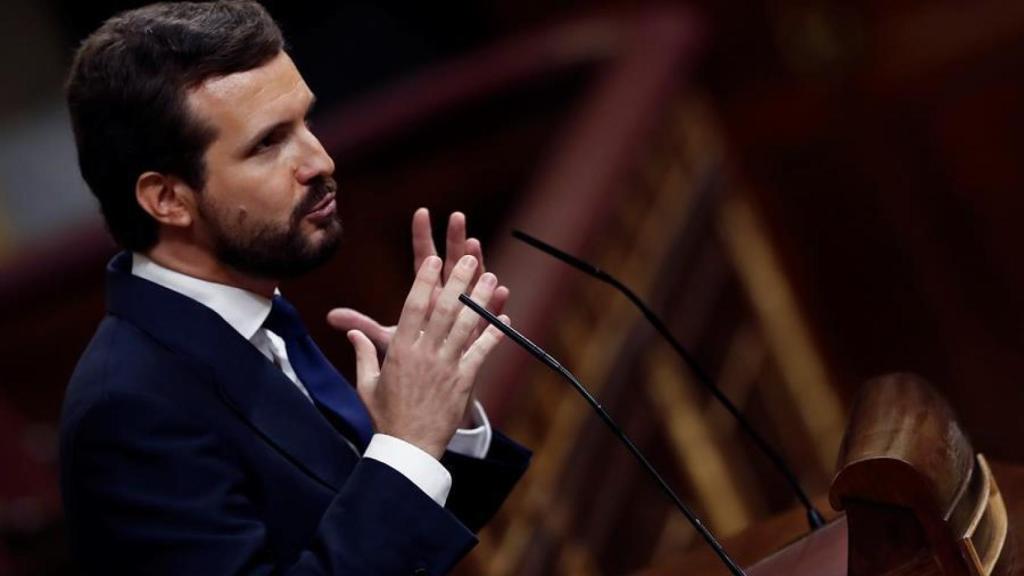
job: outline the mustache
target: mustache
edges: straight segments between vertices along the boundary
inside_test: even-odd
[[[319,203],[326,197],[337,192],[337,184],[334,178],[330,176],[319,176],[310,182],[308,193],[296,207],[294,213],[295,218],[300,218],[311,211]]]

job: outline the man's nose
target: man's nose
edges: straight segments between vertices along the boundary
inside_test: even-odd
[[[329,156],[317,137],[306,128],[303,135],[303,151],[296,170],[296,178],[302,184],[306,184],[315,178],[323,176],[329,176],[333,174],[335,167],[333,159]]]

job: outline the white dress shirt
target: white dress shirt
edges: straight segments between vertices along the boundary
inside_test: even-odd
[[[272,302],[267,298],[239,288],[200,279],[163,267],[142,254],[133,253],[132,274],[188,297],[213,310],[279,368],[308,399],[310,395],[294,371],[288,359],[285,343],[278,335],[262,326],[271,310]],[[451,488],[452,480],[449,473],[440,462],[419,448],[398,438],[375,432],[362,456],[380,461],[402,474],[440,505],[444,506]],[[491,443],[492,429],[480,402],[474,402],[473,413],[476,428],[457,430],[448,446],[448,450],[468,456],[484,458]],[[358,453],[354,445],[346,439],[349,446]]]

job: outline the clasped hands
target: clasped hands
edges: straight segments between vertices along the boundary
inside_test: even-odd
[[[484,270],[482,251],[479,240],[466,237],[465,216],[457,212],[452,214],[448,222],[445,261],[438,257],[431,233],[429,212],[422,207],[414,213],[412,226],[415,278],[396,326],[384,326],[375,320],[352,309],[338,308],[328,312],[328,322],[334,328],[345,331],[356,352],[357,392],[369,411],[376,431],[403,439],[439,459],[459,424],[466,422],[469,407],[472,401],[476,375],[482,363],[504,336],[457,300],[461,293],[471,291],[471,298],[499,314],[509,295],[508,288],[499,285],[497,278]],[[509,317],[502,315],[501,320],[507,323]]]

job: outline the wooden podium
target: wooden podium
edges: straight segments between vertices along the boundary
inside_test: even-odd
[[[827,499],[835,511],[842,511],[820,530],[807,534],[802,510],[793,511],[753,527],[724,542],[727,549],[744,565],[749,576],[906,576],[929,575],[975,576],[1024,574],[1024,566],[1019,558],[1022,543],[1020,526],[1024,525],[1024,466],[989,461],[974,451],[945,400],[925,381],[910,374],[892,374],[866,383],[852,412],[840,452],[838,468]],[[643,573],[649,576],[668,574],[728,574],[710,551],[699,550]]]

